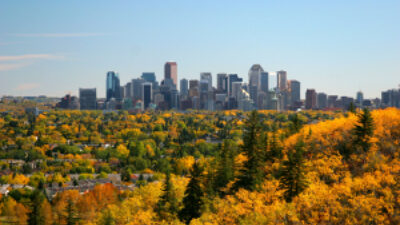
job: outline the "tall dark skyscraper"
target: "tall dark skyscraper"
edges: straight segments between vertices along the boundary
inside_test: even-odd
[[[328,101],[327,94],[323,93],[318,93],[317,96],[317,105],[318,109],[324,109],[328,107]]]
[[[177,63],[175,62],[167,62],[164,67],[164,78],[167,79],[171,79],[176,88],[177,88]]]
[[[112,97],[118,100],[122,99],[121,98],[120,83],[120,80],[118,74],[112,71],[111,71],[107,73],[106,86],[106,98],[108,102]]]
[[[97,99],[96,88],[87,88],[89,89],[80,88],[79,91],[79,92],[80,110],[95,110],[97,105]]]
[[[138,79],[132,79],[132,94],[133,92],[132,98],[135,100],[141,100],[143,96],[142,95],[143,91],[142,88],[142,84],[146,82],[145,80],[141,78],[136,78]]]
[[[180,82],[180,94],[183,95],[187,96],[189,91],[189,89],[188,84],[189,84],[187,79],[181,79]]]
[[[269,90],[269,76],[268,72],[261,72],[260,77],[260,90],[267,94]]]
[[[220,73],[218,74],[217,75],[217,91],[220,93],[226,93],[228,88],[228,83],[227,74],[225,73]]]
[[[142,83],[142,91],[143,101],[144,109],[147,109],[152,100],[152,83],[148,82],[144,83]]]
[[[287,72],[282,70],[277,72],[277,87],[279,92],[283,92],[286,91],[287,87]]]
[[[243,82],[243,79],[238,77],[238,75],[236,74],[229,74],[228,77],[228,95],[231,96],[232,96],[232,83],[235,82]]]
[[[300,102],[300,95],[301,91],[300,86],[300,82],[296,80],[289,80],[288,83],[288,87],[290,94],[290,104],[292,105]]]

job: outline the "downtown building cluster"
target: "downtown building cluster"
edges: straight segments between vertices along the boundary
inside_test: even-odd
[[[111,71],[106,74],[106,98],[97,98],[97,88],[79,88],[79,98],[67,95],[57,104],[58,108],[89,110],[116,110],[120,109],[136,111],[153,110],[207,110],[211,111],[236,109],[246,111],[255,109],[268,110],[292,110],[305,109],[336,110],[347,109],[351,106],[375,108],[384,107],[400,107],[400,90],[390,90],[382,93],[382,99],[364,99],[362,91],[357,93],[356,98],[343,96],[329,95],[321,92],[317,93],[314,89],[307,89],[305,95],[305,101],[300,98],[301,88],[300,82],[296,80],[288,80],[287,71],[268,72],[263,70],[262,66],[258,64],[252,65],[248,73],[248,83],[244,82],[242,78],[237,74],[220,73],[216,74],[216,86],[213,85],[213,73],[206,72],[200,73],[199,79],[188,80],[184,78],[180,80],[178,90],[178,70],[176,62],[167,62],[164,66],[164,79],[159,83],[154,72],[146,72],[122,86],[118,73]]]

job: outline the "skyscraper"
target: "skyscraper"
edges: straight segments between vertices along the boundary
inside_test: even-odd
[[[96,88],[91,88],[83,89],[85,88],[80,88],[79,91],[80,109],[83,110],[95,110],[97,105],[97,99]]]
[[[256,86],[257,88],[257,90],[261,88],[261,83],[260,81],[261,73],[264,72],[264,71],[260,64],[253,64],[248,73],[249,85],[250,86]]]
[[[200,81],[203,80],[207,80],[208,82],[208,91],[211,91],[212,89],[212,74],[208,72],[204,72],[200,74]]]
[[[148,82],[144,82],[146,83],[142,83],[142,93],[143,99],[144,109],[147,109],[152,101],[152,83]]]
[[[218,74],[217,75],[217,92],[220,93],[227,93],[228,86],[228,82],[227,75],[226,73],[220,73]]]
[[[261,72],[260,77],[260,90],[265,93],[267,94],[269,90],[269,76],[268,72]]]
[[[363,94],[363,92],[359,91],[358,91],[356,95],[356,102],[357,106],[361,107],[364,99]]]
[[[306,97],[305,108],[308,109],[314,109],[316,108],[317,98],[317,97],[315,89],[307,89],[306,93]]]
[[[138,79],[132,79],[132,93],[133,93],[132,97],[135,101],[143,99],[142,98],[142,94],[143,92],[142,88],[142,84],[145,83],[145,80],[141,78],[136,78]]]
[[[106,86],[106,98],[108,102],[112,97],[118,100],[122,99],[121,98],[120,91],[120,80],[118,74],[113,71],[111,71],[107,73]]]
[[[300,101],[300,92],[301,94],[300,86],[300,82],[296,80],[289,80],[288,83],[288,87],[290,94],[290,103],[292,106],[296,103],[299,103]]]
[[[188,86],[188,80],[186,79],[181,79],[180,82],[180,94],[186,96],[187,96],[189,91]]]
[[[277,72],[277,83],[278,91],[281,92],[285,91],[287,88],[287,72],[282,70]]]
[[[328,107],[327,95],[324,93],[318,93],[317,96],[317,105],[318,109],[324,109]]]
[[[232,96],[232,83],[235,82],[243,82],[243,79],[238,77],[238,75],[236,74],[229,74],[228,77],[228,95],[231,96]]]
[[[177,63],[175,62],[167,62],[164,67],[164,78],[167,79],[172,79],[173,83],[177,89]]]

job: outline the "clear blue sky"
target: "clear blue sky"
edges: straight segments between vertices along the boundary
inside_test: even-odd
[[[106,1],[94,0],[44,1],[40,0],[30,1],[0,0],[0,95],[38,95],[61,96],[69,92],[77,94],[79,87],[98,87],[98,96],[104,96],[106,72],[110,70],[119,71],[122,84],[146,71],[155,71],[158,80],[162,80],[164,63],[170,59],[178,62],[178,78],[199,78],[200,72],[212,72],[215,78],[217,72],[237,73],[247,80],[248,69],[255,63],[260,63],[266,71],[287,70],[289,79],[301,80],[303,97],[306,88],[315,88],[318,92],[354,96],[357,90],[362,90],[366,97],[380,97],[380,91],[397,87],[400,82],[400,1],[370,0],[301,1],[235,0],[174,0]]]

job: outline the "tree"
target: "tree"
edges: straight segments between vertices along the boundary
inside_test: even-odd
[[[290,149],[287,156],[287,160],[283,161],[283,165],[281,170],[280,179],[280,188],[284,190],[284,197],[287,202],[291,202],[293,198],[307,188],[308,184],[305,175],[305,166],[303,157],[304,151],[304,144],[301,140],[295,145],[294,150]]]
[[[200,217],[201,213],[201,208],[203,204],[202,197],[203,199],[204,193],[201,186],[201,182],[202,170],[198,165],[197,163],[194,163],[191,172],[191,179],[185,191],[185,196],[183,200],[183,204],[184,206],[180,212],[179,213],[179,218],[189,224],[192,219]]]
[[[76,207],[74,201],[73,203],[72,199],[68,199],[67,202],[66,209],[65,207],[66,219],[66,225],[73,225],[77,224],[77,223],[79,219],[77,213]]]
[[[355,136],[354,145],[355,143],[356,148],[361,148],[362,152],[367,152],[371,146],[370,139],[372,137],[374,130],[374,122],[370,112],[366,107],[361,113],[357,115],[358,119],[357,123],[353,129],[353,132]]]
[[[164,185],[163,193],[160,198],[160,199],[157,204],[156,211],[161,219],[166,219],[166,220],[175,218],[178,211],[178,205],[177,201],[171,180],[171,176],[169,171],[167,171],[166,177]]]
[[[264,154],[260,136],[261,134],[261,129],[259,115],[254,109],[246,121],[244,128],[243,137],[243,144],[241,147],[242,153],[247,157],[247,161],[245,161],[243,168],[237,180],[233,186],[234,192],[240,188],[244,188],[248,190],[253,190],[258,189],[258,186],[262,183],[264,176],[263,164]]]
[[[42,192],[38,191],[40,190],[36,190],[33,192],[32,205],[32,209],[29,215],[29,219],[28,221],[29,225],[44,225],[51,224],[52,220],[51,215],[51,208],[45,197]]]
[[[289,119],[291,123],[289,126],[290,132],[290,134],[298,133],[302,127],[303,125],[303,121],[301,120],[299,115],[297,114],[299,113],[294,113],[293,115],[289,117]]]
[[[230,181],[234,180],[235,164],[235,158],[237,154],[236,145],[232,140],[224,140],[224,141],[221,147],[217,164],[217,172],[215,178],[214,185],[214,189],[222,196],[224,193],[221,189],[227,186]]]

